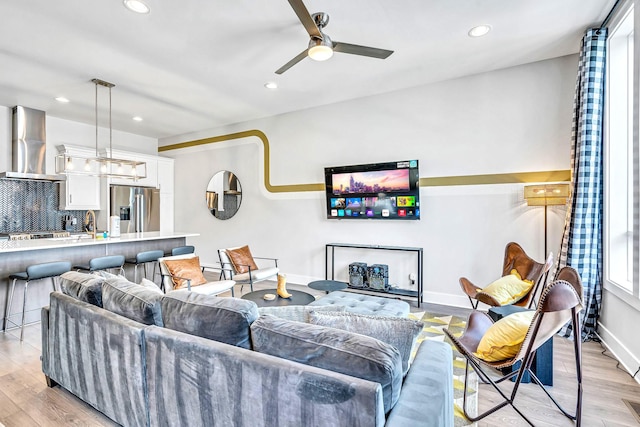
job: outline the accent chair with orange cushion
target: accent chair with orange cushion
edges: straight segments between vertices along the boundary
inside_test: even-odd
[[[202,272],[208,267],[201,266],[198,255],[192,254],[186,254],[177,256],[163,257],[158,259],[162,276],[162,284],[165,292],[180,289],[187,289],[193,292],[210,295],[216,295],[224,292],[230,290],[233,297],[234,295],[233,287],[236,281],[230,280],[208,281]]]
[[[279,271],[276,258],[257,257],[253,256],[248,245],[240,247],[228,248],[218,250],[222,271],[220,276],[229,280],[233,280],[237,283],[244,284],[249,283],[252,292],[254,283],[272,278],[275,279]],[[259,267],[255,260],[261,260],[265,265]],[[265,264],[273,264],[273,266]]]
[[[511,242],[506,245],[503,266],[502,276],[497,280],[482,288],[474,284],[464,276],[459,279],[461,287],[470,300],[472,308],[476,309],[479,301],[494,307],[512,304],[524,307],[531,308],[534,303],[534,299],[540,288],[545,286],[548,273],[553,263],[553,253],[549,254],[545,264],[540,263],[529,257],[519,244]]]

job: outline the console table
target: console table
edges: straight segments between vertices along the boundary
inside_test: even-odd
[[[416,298],[418,307],[421,305],[423,293],[423,248],[419,247],[386,246],[382,245],[351,244],[342,243],[329,243],[325,245],[325,279],[329,279],[334,280],[335,248],[349,248],[377,250],[398,251],[414,253],[417,255],[417,291],[408,289],[392,288],[387,291],[368,288],[362,288],[362,290]],[[329,278],[329,253],[330,257],[331,273]]]

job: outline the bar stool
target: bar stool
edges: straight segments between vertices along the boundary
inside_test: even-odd
[[[26,310],[25,312],[27,298],[28,286],[31,281],[48,278],[51,278],[54,292],[56,289],[55,277],[71,270],[71,262],[62,261],[60,262],[53,262],[37,264],[28,266],[25,272],[14,273],[9,276],[12,282],[10,293],[5,315],[5,319],[2,332],[6,332],[7,324],[11,323],[18,326],[18,324],[10,320],[10,317],[19,313],[11,313],[11,308],[15,289],[16,281],[20,280],[25,282],[24,289],[24,296],[22,310],[22,317],[21,324],[20,341],[23,342],[23,338]]]
[[[124,276],[124,270],[123,266],[125,262],[125,257],[122,255],[113,255],[109,256],[106,256],[94,258],[90,260],[88,265],[84,264],[74,266],[73,268],[77,270],[83,270],[91,272],[97,271],[108,270],[116,268],[120,270],[120,275]]]
[[[137,269],[139,265],[143,265],[144,271],[144,277],[147,277],[147,270],[146,272],[147,263],[153,262],[153,278],[155,278],[156,272],[156,267],[158,258],[164,257],[164,252],[161,250],[152,250],[138,253],[135,258],[125,260],[125,263],[134,265],[134,282],[138,283],[137,274]]]
[[[190,254],[191,254],[195,252],[195,247],[191,245],[187,245],[189,246],[182,246],[174,248],[171,251],[171,256]]]

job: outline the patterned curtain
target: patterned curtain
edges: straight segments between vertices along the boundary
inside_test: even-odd
[[[567,265],[576,269],[580,275],[584,290],[584,306],[581,315],[583,341],[594,339],[602,298],[602,259],[603,165],[602,158],[606,44],[607,28],[588,29],[582,41],[575,94],[572,133],[571,166],[572,173],[571,186],[571,198],[567,211],[561,249],[555,271]],[[570,322],[560,332],[561,336],[572,337],[572,328]]]

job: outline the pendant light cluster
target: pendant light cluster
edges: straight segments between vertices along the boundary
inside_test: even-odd
[[[91,79],[95,86],[95,108],[96,128],[95,157],[88,157],[76,155],[72,155],[66,151],[56,156],[56,173],[70,175],[85,175],[105,177],[112,177],[130,179],[135,181],[146,177],[146,163],[132,160],[118,159],[111,157],[112,151],[112,120],[111,89],[116,85],[99,79]],[[101,155],[98,146],[98,86],[108,88],[109,98],[109,149],[107,153],[105,149]]]

